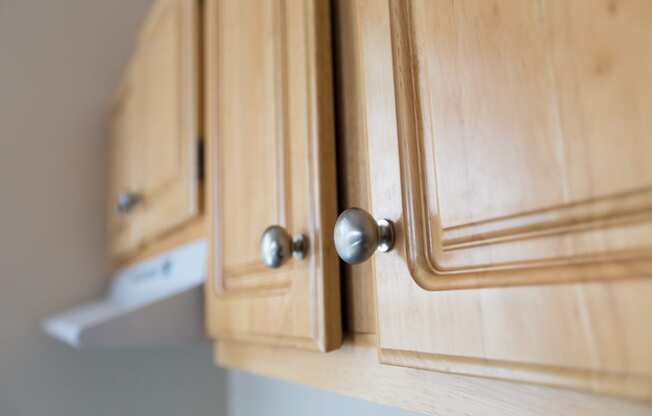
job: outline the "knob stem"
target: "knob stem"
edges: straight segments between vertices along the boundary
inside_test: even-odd
[[[307,237],[302,234],[297,234],[292,237],[292,254],[295,259],[300,260],[304,259],[307,252]]]
[[[394,225],[390,220],[382,219],[377,221],[378,229],[378,244],[377,251],[384,252],[388,252],[392,250],[395,244],[395,240]]]

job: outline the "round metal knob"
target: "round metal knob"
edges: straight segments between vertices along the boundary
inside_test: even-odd
[[[129,213],[136,205],[142,201],[142,195],[137,193],[129,192],[121,192],[118,196],[115,208],[117,213],[124,214]]]
[[[287,231],[282,227],[277,225],[273,225],[264,230],[261,240],[261,252],[263,263],[270,268],[280,268],[292,256],[298,259],[302,259],[305,257],[307,246],[305,235],[299,234],[291,237]]]
[[[357,264],[365,261],[377,251],[386,252],[390,251],[394,245],[394,228],[393,224],[390,220],[384,219],[377,221],[367,212],[358,208],[350,208],[341,213],[336,222],[334,230],[334,234],[335,246],[338,254],[342,260],[350,264]]]

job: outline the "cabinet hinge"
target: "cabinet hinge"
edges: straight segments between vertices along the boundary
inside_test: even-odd
[[[205,172],[205,158],[204,141],[202,137],[199,137],[196,148],[197,154],[196,162],[197,164],[197,176],[199,180],[203,180]]]

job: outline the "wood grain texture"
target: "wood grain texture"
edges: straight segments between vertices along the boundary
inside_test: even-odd
[[[643,115],[652,102],[652,90],[643,80],[652,68],[652,55],[644,40],[652,30],[649,2],[582,2],[456,1],[359,1],[348,2],[352,59],[342,63],[357,81],[346,93],[355,117],[366,127],[372,215],[396,221],[398,242],[393,253],[375,255],[372,261],[376,282],[380,360],[393,365],[559,386],[648,400],[652,398],[652,338],[645,317],[652,313],[650,184],[652,175],[639,154],[649,154],[648,117]],[[609,56],[609,66],[595,66],[597,56]]]
[[[642,110],[652,104],[652,88],[639,81],[652,67],[652,53],[636,53],[647,48],[640,34],[650,30],[640,16],[652,16],[652,9],[642,1],[618,5],[613,13],[607,4],[591,2],[569,8],[566,2],[552,1],[538,3],[495,1],[482,3],[392,2],[390,13],[397,113],[406,254],[413,277],[419,285],[429,290],[634,277],[642,273],[652,273],[652,172],[639,155],[649,153],[651,142],[645,139],[649,119]],[[591,66],[605,54],[620,56],[606,72]]]
[[[108,198],[111,255],[115,264],[129,263],[133,258],[142,258],[143,253],[151,253],[158,240],[169,240],[170,233],[178,231],[182,239],[186,231],[180,227],[197,217],[201,209],[201,193],[198,182],[198,154],[200,109],[199,63],[200,59],[198,2],[193,0],[160,0],[155,2],[143,25],[135,51],[115,99],[111,123],[113,132],[110,146],[110,190]],[[118,214],[114,207],[121,192],[133,192],[142,195],[142,200],[129,213]]]
[[[652,407],[646,404],[564,390],[480,378],[455,375],[410,368],[385,365],[378,363],[375,337],[368,335],[358,335],[345,339],[342,348],[329,354],[229,341],[219,341],[215,348],[215,361],[221,366],[240,369],[262,375],[327,390],[389,406],[397,407],[425,414],[448,416],[459,415],[498,415],[502,416],[555,415],[563,416],[650,415]]]
[[[107,211],[108,218],[107,227],[109,238],[109,249],[111,257],[115,259],[124,258],[135,252],[143,241],[142,218],[142,209],[138,206],[128,215],[116,211],[116,202],[120,193],[127,192],[139,192],[142,188],[143,169],[141,163],[143,158],[142,119],[140,119],[142,102],[142,90],[137,78],[140,61],[137,57],[132,57],[114,98],[110,124],[109,159]]]
[[[208,332],[214,337],[236,339],[327,351],[337,348],[342,341],[339,266],[332,240],[332,231],[337,209],[329,8],[327,1],[277,2],[211,0],[206,2],[206,102],[209,210],[211,219],[211,262],[206,294]],[[260,239],[265,228],[277,223],[293,234],[302,233],[308,237],[308,255],[301,261],[293,260],[279,269],[266,269],[260,259]]]
[[[198,176],[199,109],[199,6],[197,0],[158,0],[147,17],[140,35],[138,53],[142,60],[140,80],[143,90],[143,134],[145,138],[144,150],[143,219],[143,236],[146,241],[151,241],[198,215]]]
[[[367,126],[365,117],[360,117],[364,103],[356,92],[362,87],[355,71],[361,65],[362,57],[357,54],[358,49],[359,26],[355,25],[355,9],[349,1],[337,1],[333,3],[335,18],[334,23],[334,48],[335,86],[337,91],[335,111],[337,119],[338,183],[338,191],[340,211],[350,207],[357,207],[370,211],[368,152],[367,151]],[[341,261],[343,267],[342,280],[342,289],[345,331],[359,333],[376,333],[376,308],[373,263],[369,262],[353,267]]]

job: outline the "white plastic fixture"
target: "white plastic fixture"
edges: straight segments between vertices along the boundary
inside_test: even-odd
[[[42,322],[43,329],[51,336],[76,348],[102,348],[175,344],[195,342],[203,339],[203,288],[207,267],[207,241],[198,240],[137,264],[118,271],[105,295],[96,301],[84,304],[48,318]]]

